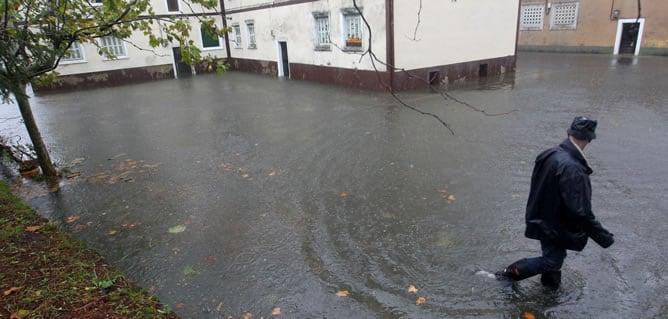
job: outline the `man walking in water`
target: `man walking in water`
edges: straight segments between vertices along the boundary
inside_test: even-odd
[[[576,116],[567,132],[569,137],[558,146],[544,151],[537,156],[532,176],[530,192],[526,209],[526,224],[525,237],[540,240],[543,256],[518,260],[496,274],[497,278],[506,278],[517,282],[541,273],[541,284],[558,289],[561,281],[561,269],[567,250],[582,251],[588,241],[588,237],[605,249],[614,243],[614,236],[603,227],[595,217],[591,209],[591,186],[589,176],[592,172],[583,153],[584,148],[596,137],[595,132],[597,121],[587,116]]]

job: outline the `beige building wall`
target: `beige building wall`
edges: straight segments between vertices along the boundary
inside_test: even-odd
[[[520,30],[518,44],[521,50],[527,48],[560,51],[575,51],[613,53],[616,41],[619,36],[618,31],[620,20],[638,19],[638,0],[522,0],[522,5],[542,5],[547,8],[562,3],[579,3],[577,23],[576,30],[551,30],[550,22],[554,14],[553,10],[546,9],[543,24],[542,30]],[[641,0],[641,17],[643,25],[643,29],[640,53],[652,53],[659,49],[668,48],[668,1],[662,0]]]

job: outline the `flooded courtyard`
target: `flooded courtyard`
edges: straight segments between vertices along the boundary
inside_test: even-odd
[[[33,208],[97,249],[110,263],[156,295],[182,318],[240,318],[243,313],[266,318],[278,307],[283,318],[517,318],[528,312],[539,318],[605,318],[660,317],[668,315],[668,258],[665,252],[668,235],[668,145],[668,58],[654,57],[520,53],[516,75],[500,83],[482,83],[448,91],[448,97],[431,91],[398,94],[406,104],[439,116],[450,129],[435,119],[406,108],[388,94],[360,91],[236,72],[31,98],[33,110],[54,160],[69,171],[58,192],[50,193],[38,182],[25,181],[17,190]],[[520,258],[540,254],[539,242],[524,238],[524,212],[534,158],[541,150],[560,144],[574,115],[587,114],[599,120],[596,140],[584,151],[592,168],[593,210],[600,221],[615,235],[616,244],[604,250],[591,241],[582,253],[570,252],[563,267],[563,285],[557,292],[543,289],[537,277],[510,286],[485,276]],[[2,105],[2,136],[25,136],[17,109]]]

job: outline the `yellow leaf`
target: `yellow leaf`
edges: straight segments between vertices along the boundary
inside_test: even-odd
[[[455,201],[456,199],[454,195],[449,195],[448,198],[449,201]]]
[[[276,175],[277,173],[274,171],[273,171],[269,173],[268,176],[272,176],[272,177]]]
[[[341,290],[336,293],[337,296],[342,297],[347,297],[349,295],[349,291],[345,290]]]
[[[72,223],[80,219],[80,216],[69,216],[66,221],[66,223]]]
[[[427,301],[426,300],[424,297],[419,297],[416,301],[417,306],[418,305],[423,304]]]
[[[41,227],[42,226],[27,226],[26,228],[25,226],[25,231],[28,232],[34,232],[38,231]]]
[[[535,319],[535,315],[530,312],[524,312],[522,315],[522,319]]]
[[[109,231],[108,234],[108,235],[113,236],[117,234],[118,232],[117,230],[113,230],[113,229]]]
[[[13,287],[3,292],[3,295],[6,296],[7,296],[15,292],[19,291],[25,287],[26,286],[22,286],[18,287]]]
[[[408,292],[413,293],[417,293],[418,291],[418,290],[414,285],[410,285],[408,288]]]
[[[281,314],[281,308],[277,307],[275,307],[272,311],[271,315],[273,316],[277,316]]]
[[[31,312],[30,310],[21,309],[16,312],[11,314],[10,317],[10,319],[22,319],[28,316]]]

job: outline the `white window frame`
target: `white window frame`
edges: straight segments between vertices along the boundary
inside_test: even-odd
[[[232,27],[233,39],[234,39],[233,43],[235,48],[242,48],[242,43],[241,39],[242,39],[240,30],[241,30],[240,26],[238,23],[234,23],[231,27]]]
[[[102,48],[106,48],[109,50],[110,54],[114,56],[114,59],[119,59],[128,58],[128,54],[126,46],[124,41],[118,37],[110,36],[106,36],[98,39],[98,43]],[[112,60],[107,57],[105,53],[105,60]],[[109,43],[112,45],[108,45],[108,40],[116,43]],[[123,52],[115,52],[119,50]],[[110,51],[109,48],[113,48]],[[121,54],[115,54],[117,53],[123,53]]]
[[[551,16],[550,26],[550,30],[575,30],[577,27],[577,23],[579,11],[579,2],[564,2],[562,3],[553,3],[550,14]],[[566,19],[571,17],[572,21],[562,21]]]
[[[204,46],[204,31],[202,27],[200,25],[200,39],[201,47],[203,51],[210,50],[214,50],[219,49],[223,47],[221,40],[221,36],[219,34],[218,37],[218,44],[217,46],[207,47]]]
[[[314,18],[314,41],[316,50],[331,50],[331,31],[329,17],[329,13],[325,12],[318,12],[313,14]]]
[[[251,49],[255,49],[257,48],[256,37],[255,28],[255,24],[254,20],[246,20],[245,23],[247,38],[248,44],[248,48]]]
[[[545,5],[542,4],[538,5],[522,5],[521,7],[520,26],[520,30],[524,31],[529,30],[543,30],[545,11]]]
[[[169,8],[169,0],[165,0],[165,7],[168,13],[174,13],[181,12],[181,5],[179,0],[175,0],[177,4],[177,10],[175,11],[170,11]]]
[[[86,62],[85,50],[84,49],[83,45],[77,41],[73,42],[68,50],[68,52],[76,52],[79,58],[67,57],[64,54],[63,56],[60,63],[63,64],[69,64],[82,63]]]
[[[354,51],[362,51],[364,46],[364,25],[361,14],[355,9],[343,9],[341,16],[341,25],[343,42],[343,46],[345,50]],[[357,35],[361,41],[361,45],[350,45],[345,42],[349,39],[349,35]],[[351,25],[355,22],[351,19],[356,19],[356,25],[357,30],[350,30]]]

